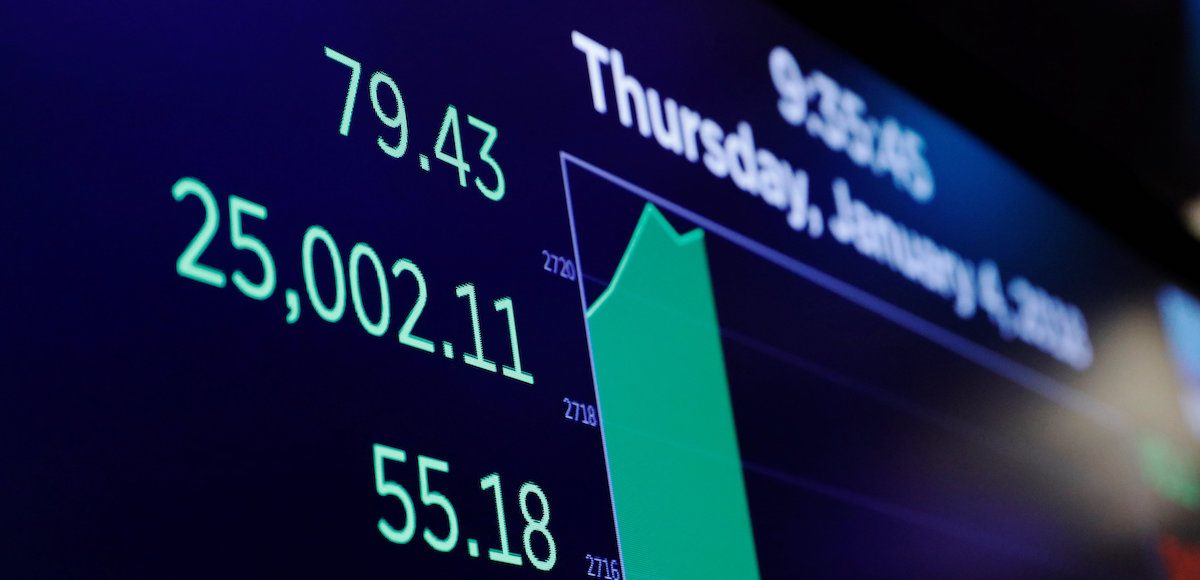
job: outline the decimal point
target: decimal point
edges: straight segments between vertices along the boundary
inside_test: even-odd
[[[430,169],[429,160],[427,156],[423,154],[419,154],[418,158],[421,169],[428,172]]]
[[[468,554],[472,557],[479,557],[479,550],[477,541],[474,539],[467,539],[468,550]]]
[[[453,347],[451,343],[447,341],[442,341],[442,350],[443,354],[446,358],[450,359],[454,358],[454,351]]]

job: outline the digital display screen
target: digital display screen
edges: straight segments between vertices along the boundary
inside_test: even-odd
[[[0,475],[4,547],[0,575],[13,578],[417,577],[430,578],[1136,578],[1186,575],[1199,571],[1200,301],[990,146],[766,3],[648,3],[374,3],[272,6],[196,2],[125,5],[22,3],[0,8],[6,208]]]

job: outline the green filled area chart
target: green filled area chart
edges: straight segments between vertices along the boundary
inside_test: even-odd
[[[561,153],[563,179],[589,348],[622,570],[625,578],[892,577],[901,569],[917,577],[962,577],[962,570],[1000,570],[993,578],[1052,576],[1083,569],[1089,579],[1110,576],[1108,563],[1095,560],[1107,544],[1083,523],[1102,516],[1113,526],[1136,520],[1138,507],[1113,486],[1082,487],[1057,483],[1057,473],[1079,473],[1099,481],[1117,465],[1124,477],[1136,477],[1130,452],[1098,406],[1075,390],[926,317],[943,306],[935,297],[924,311],[913,311],[869,291],[837,259],[853,250],[836,246],[832,238],[794,229],[750,199],[748,213],[740,215],[730,202],[705,204],[690,186],[658,182],[672,197],[652,191],[575,156]],[[1031,426],[1070,423],[1095,456],[1063,448]],[[864,539],[887,557],[846,557]]]
[[[635,222],[627,243],[604,291],[590,301],[583,296],[624,573],[627,578],[752,578],[759,574],[713,294],[703,229],[696,228],[680,233],[652,203],[642,202]],[[581,270],[586,258],[579,255],[578,247],[589,240],[575,231]]]

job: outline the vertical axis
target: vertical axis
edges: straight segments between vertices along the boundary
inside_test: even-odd
[[[577,275],[577,279],[581,308],[581,314],[584,321],[595,402],[600,419],[598,427],[601,436],[612,515],[612,519],[616,535],[618,556],[623,576],[626,571],[623,557],[616,503],[612,483],[612,473],[603,423],[603,415],[596,374],[590,328],[587,317],[587,307],[584,286],[584,269],[579,248],[579,244],[567,167],[567,155],[565,151],[560,150],[559,155],[563,183],[566,200]]]

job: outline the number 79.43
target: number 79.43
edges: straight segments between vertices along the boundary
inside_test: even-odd
[[[397,130],[395,137],[379,135],[376,142],[380,150],[391,157],[399,159],[407,153],[409,142],[409,123],[404,99],[395,81],[384,71],[374,71],[369,80],[368,94],[376,117],[385,128]],[[434,157],[455,169],[460,187],[467,188],[467,174],[472,171],[471,165],[464,159],[458,110],[454,105],[447,105],[433,148]],[[473,181],[476,188],[488,199],[499,202],[505,194],[506,186],[503,171],[491,152],[499,133],[496,127],[472,115],[467,115],[467,124],[484,133],[484,139],[477,153],[478,159],[485,164],[492,175],[486,179],[476,176]],[[355,106],[361,82],[362,67],[360,62],[329,47],[324,47],[325,56],[349,68],[350,76],[338,132],[345,137],[349,135]],[[380,96],[385,87],[394,103],[395,113],[391,115]],[[418,156],[418,164],[422,171],[431,172],[429,157],[421,152]],[[446,153],[447,145],[452,147],[453,153]]]

